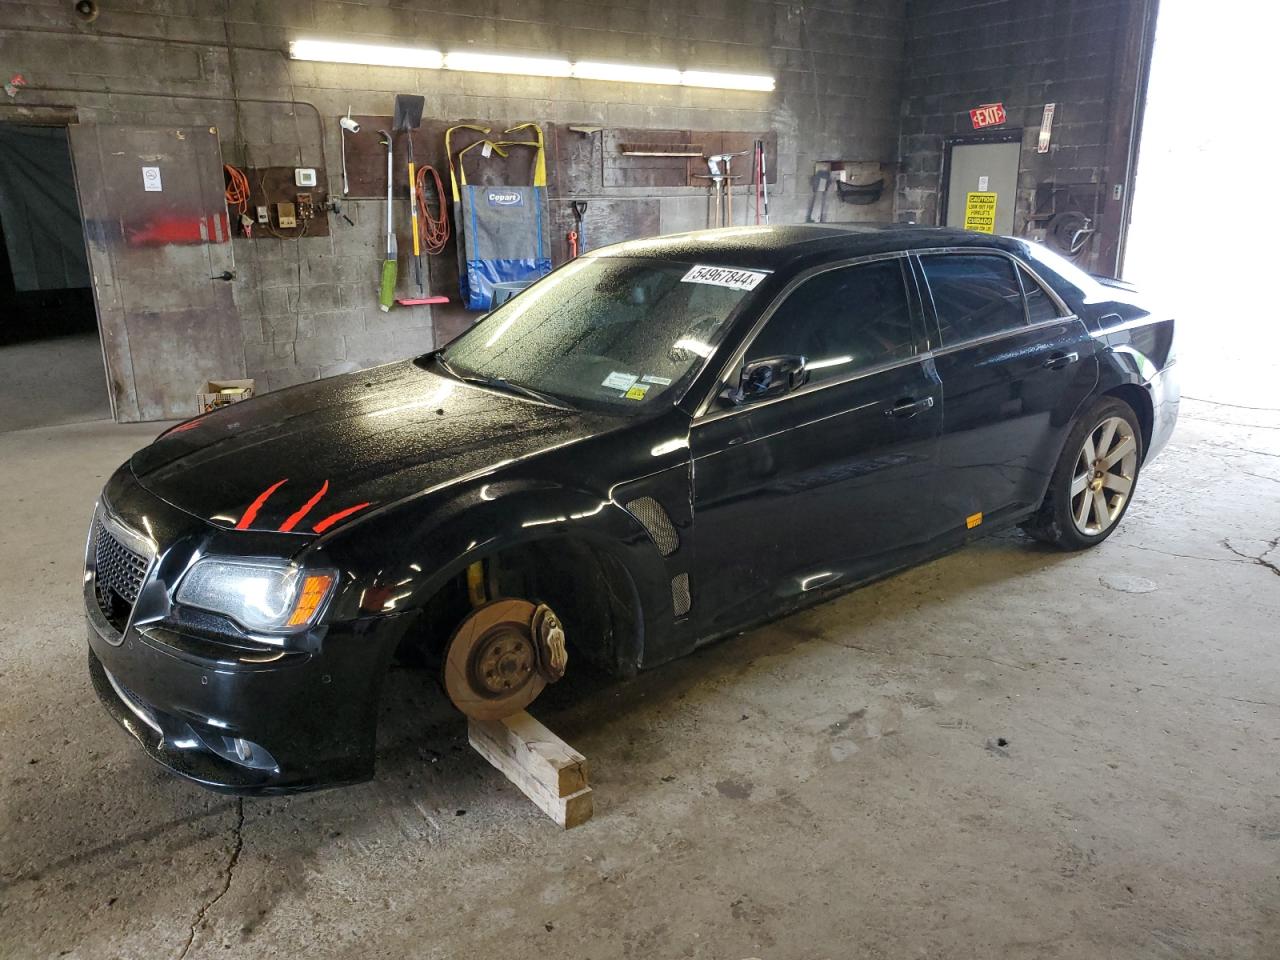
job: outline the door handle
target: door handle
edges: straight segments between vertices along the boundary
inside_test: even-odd
[[[931,409],[934,405],[934,399],[931,395],[921,399],[907,398],[900,400],[893,406],[884,411],[886,416],[902,418],[910,418],[925,410]]]
[[[1049,369],[1061,369],[1079,360],[1079,354],[1075,352],[1066,353],[1058,352],[1053,354],[1043,363],[1043,367]]]

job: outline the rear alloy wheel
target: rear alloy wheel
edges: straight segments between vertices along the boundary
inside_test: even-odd
[[[1069,436],[1053,475],[1042,508],[1022,526],[1032,536],[1068,550],[1077,550],[1096,545],[1113,532],[1129,505],[1142,461],[1143,439],[1136,414],[1124,401],[1106,396],[1077,421]]]
[[[1119,416],[1105,418],[1085,439],[1078,455],[1070,490],[1072,519],[1076,529],[1084,536],[1095,537],[1108,531],[1124,512],[1136,478],[1138,441],[1132,426]]]

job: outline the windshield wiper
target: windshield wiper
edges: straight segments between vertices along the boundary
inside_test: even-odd
[[[461,381],[489,387],[525,396],[540,402],[563,409],[568,409],[569,405],[560,398],[528,386],[510,381],[502,377],[460,373],[445,360],[442,354],[437,353],[434,359],[449,375]]]
[[[560,398],[553,395],[522,384],[509,381],[501,377],[476,377],[473,381],[526,396],[537,401],[564,409],[568,409],[569,405]]]

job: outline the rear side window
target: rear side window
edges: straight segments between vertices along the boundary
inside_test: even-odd
[[[877,365],[913,355],[915,348],[912,323],[900,261],[895,259],[828,270],[799,285],[777,309],[747,351],[747,361],[782,355],[800,355],[806,358],[811,382],[840,377]]]
[[[1026,297],[1029,321],[1033,323],[1056,318],[1062,316],[1062,312],[1051,296],[1047,292],[1039,281],[1024,268],[1020,266],[1018,270]]]
[[[1010,331],[1026,325],[1026,313],[1021,285],[1011,260],[1003,256],[974,254],[948,254],[922,257],[923,269],[931,291],[938,318],[943,346]]]

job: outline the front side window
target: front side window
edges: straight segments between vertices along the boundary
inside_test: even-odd
[[[1021,286],[1011,259],[997,255],[968,254],[941,254],[921,257],[921,261],[932,296],[940,328],[942,347],[1014,330],[1026,325],[1026,310]]]
[[[675,401],[719,343],[736,308],[763,278],[764,273],[645,258],[585,257],[570,262],[489,314],[437,355],[446,371],[461,378],[512,389],[527,388],[569,405],[633,413]]]
[[[788,295],[747,350],[747,362],[775,356],[796,355],[805,357],[810,383],[841,377],[876,365],[911,356],[915,351],[912,320],[900,260],[894,259],[828,270],[804,282]]]

